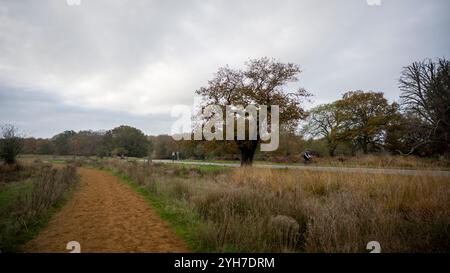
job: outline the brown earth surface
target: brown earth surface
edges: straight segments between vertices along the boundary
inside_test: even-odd
[[[78,168],[81,178],[79,186],[70,199],[59,212],[55,214],[49,223],[39,234],[36,238],[28,242],[24,247],[24,252],[70,252],[66,248],[66,244],[70,241],[76,241],[80,243],[82,252],[185,252],[189,251],[184,241],[175,234],[173,230],[160,218],[152,207],[137,193],[116,177],[106,172],[90,169]]]

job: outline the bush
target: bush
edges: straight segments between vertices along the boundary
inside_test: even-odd
[[[0,127],[1,132],[0,145],[0,157],[5,163],[10,164],[15,164],[17,155],[21,152],[23,145],[23,140],[18,134],[17,128],[12,125],[4,125]]]

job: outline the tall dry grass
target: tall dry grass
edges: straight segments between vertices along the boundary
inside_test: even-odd
[[[347,156],[325,157],[315,157],[313,161],[318,165],[326,166],[347,167],[359,167],[382,168],[390,168],[413,169],[445,170],[450,170],[450,161],[445,158],[423,158],[415,156],[388,155],[384,155],[367,155]]]
[[[331,173],[294,170],[276,170],[256,168],[239,168],[228,172],[206,173],[201,170],[182,166],[167,166],[159,165],[148,167],[135,163],[124,163],[109,161],[104,167],[115,169],[131,178],[153,194],[163,199],[167,207],[177,207],[185,213],[198,218],[200,223],[192,234],[199,249],[218,252],[227,251],[250,252],[366,252],[366,246],[369,241],[379,241],[383,252],[450,252],[450,180],[444,177],[399,176],[391,175],[351,173]]]
[[[67,194],[75,185],[78,180],[75,166],[71,165],[56,169],[49,165],[39,164],[32,166],[22,166],[16,170],[21,172],[27,169],[26,173],[30,174],[23,183],[30,182],[30,187],[24,187],[25,190],[14,200],[0,208],[0,250],[7,252],[12,252],[17,251],[21,244],[32,238],[46,222],[51,215],[52,209],[61,204]],[[15,183],[22,183],[22,181],[18,181]]]
[[[59,203],[64,198],[64,194],[76,183],[77,179],[76,167],[72,165],[67,165],[60,169],[56,169],[51,166],[44,166],[39,170],[37,174],[33,179],[33,185],[31,194],[23,196],[21,207],[23,209],[21,214],[25,217],[32,217],[48,209],[55,204]]]

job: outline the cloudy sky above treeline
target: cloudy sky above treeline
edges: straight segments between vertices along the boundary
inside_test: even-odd
[[[124,124],[134,126],[151,135],[169,133],[174,119],[170,115],[172,107],[179,104],[192,105],[195,90],[206,84],[218,67],[226,65],[240,69],[249,58],[272,57],[284,62],[294,62],[303,69],[297,84],[315,95],[306,107],[339,99],[344,92],[351,90],[371,90],[384,92],[389,100],[398,101],[400,91],[397,86],[402,67],[425,58],[450,57],[450,0],[381,0],[381,6],[371,6],[364,0],[294,0],[290,1],[232,0],[160,0],[81,0],[81,5],[69,5],[66,0],[0,0],[0,123],[14,123],[28,136],[49,137],[64,130],[107,129]]]

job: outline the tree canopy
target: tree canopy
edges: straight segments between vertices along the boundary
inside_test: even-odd
[[[213,79],[209,81],[207,87],[202,87],[195,92],[204,97],[204,102],[203,106],[212,105],[217,105],[224,109],[230,105],[247,107],[249,105],[255,105],[259,112],[261,105],[266,105],[268,108],[268,117],[271,117],[270,106],[275,105],[279,106],[279,121],[282,127],[293,129],[297,127],[299,121],[305,117],[305,112],[301,105],[305,97],[309,96],[308,92],[302,88],[294,90],[288,90],[288,83],[298,82],[298,75],[302,72],[297,64],[289,63],[283,63],[270,58],[265,57],[260,59],[251,59],[245,65],[245,69],[234,69],[227,67],[219,68]],[[262,140],[257,127],[257,135],[255,140],[234,140],[241,152],[241,165],[251,165],[257,146]]]
[[[0,157],[4,162],[8,164],[12,164],[16,162],[16,156],[21,152],[23,145],[23,138],[19,134],[18,130],[15,126],[10,124],[0,126]]]
[[[142,131],[133,127],[123,125],[115,128],[107,132],[105,136],[106,145],[112,150],[109,151],[114,152],[120,155],[135,157],[142,157],[147,155],[149,142],[147,138]]]

